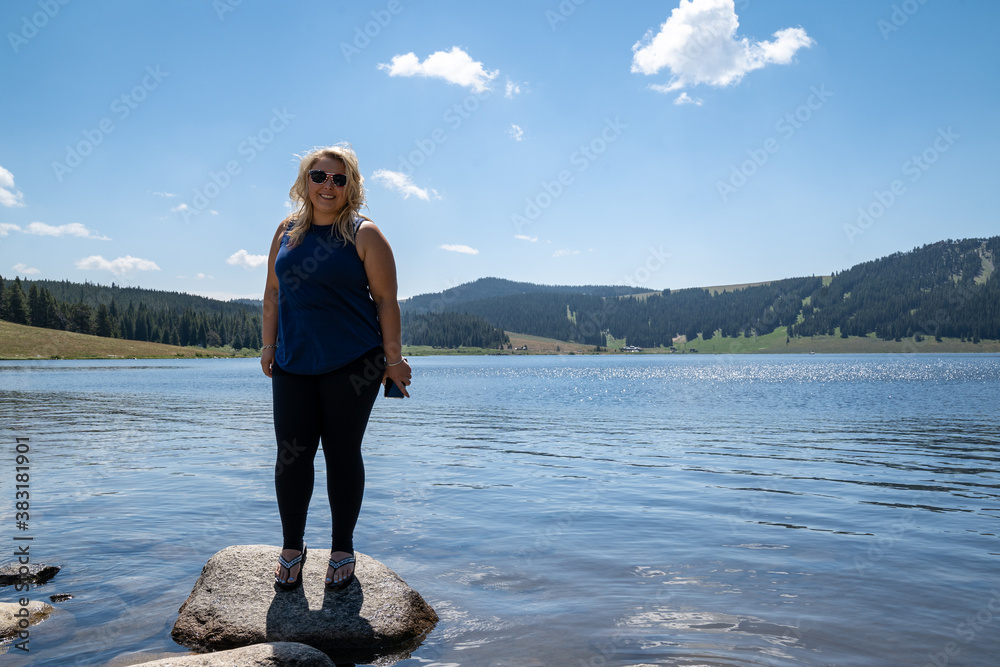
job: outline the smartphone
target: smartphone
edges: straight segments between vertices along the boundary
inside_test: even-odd
[[[385,384],[384,395],[385,398],[405,398],[405,397],[401,390],[391,379],[387,379]]]

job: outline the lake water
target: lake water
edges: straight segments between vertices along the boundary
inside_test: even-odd
[[[433,605],[442,619],[405,666],[849,665],[996,665],[1000,650],[1000,357],[987,355],[426,357],[414,359],[413,399],[378,400],[365,441],[368,488],[354,544],[392,568]],[[168,635],[178,610],[210,555],[231,544],[281,543],[274,494],[269,381],[252,360],[0,362],[0,469],[3,553],[12,552],[14,437],[30,438],[32,557],[64,566],[55,579],[31,592],[35,600],[69,592],[50,619],[31,629],[30,658],[6,645],[4,665],[102,665],[128,652],[183,653]],[[321,551],[329,536],[321,464],[305,539]],[[12,587],[4,587],[0,601],[15,600]]]

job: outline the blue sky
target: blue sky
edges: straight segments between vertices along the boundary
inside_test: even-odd
[[[825,273],[941,239],[990,236],[999,231],[994,184],[1000,136],[997,128],[1000,50],[994,35],[1000,4],[987,0],[847,0],[821,3],[792,0],[681,0],[617,3],[583,0],[488,3],[400,0],[337,2],[11,0],[0,5],[0,123],[0,275],[130,285],[226,298],[261,295],[265,254],[277,223],[287,214],[288,193],[301,152],[345,140],[357,149],[366,181],[368,211],[395,248],[401,297],[441,290],[485,276],[550,284],[629,284],[659,289],[739,283]]]

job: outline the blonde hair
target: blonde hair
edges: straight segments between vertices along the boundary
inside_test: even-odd
[[[309,171],[317,161],[326,158],[338,160],[344,165],[347,179],[344,193],[348,203],[338,214],[333,224],[334,230],[340,237],[354,245],[355,219],[359,216],[369,221],[369,218],[360,214],[360,209],[365,205],[364,179],[360,171],[357,155],[348,143],[340,143],[332,146],[315,148],[301,157],[297,178],[289,192],[290,199],[297,208],[285,219],[285,223],[292,223],[289,234],[289,247],[295,247],[312,226],[314,217],[313,206],[308,194],[309,190]]]

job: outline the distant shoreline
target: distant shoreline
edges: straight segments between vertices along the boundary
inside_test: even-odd
[[[404,346],[403,353],[407,356],[487,356],[572,355],[762,354],[973,353],[1000,353],[1000,340],[982,340],[976,343],[946,338],[939,342],[930,337],[920,339],[908,338],[898,341],[883,341],[872,336],[843,338],[838,335],[788,338],[783,327],[765,336],[746,338],[722,338],[717,336],[705,341],[700,337],[688,343],[679,337],[672,348],[647,348],[632,352],[621,351],[624,341],[613,341],[599,352],[594,346],[508,332],[511,347],[528,349],[436,348],[429,346]],[[56,330],[42,329],[0,321],[0,361],[35,361],[57,359],[87,360],[108,359],[158,359],[245,358],[259,356],[259,352],[249,349],[181,347],[156,343],[99,337]]]

